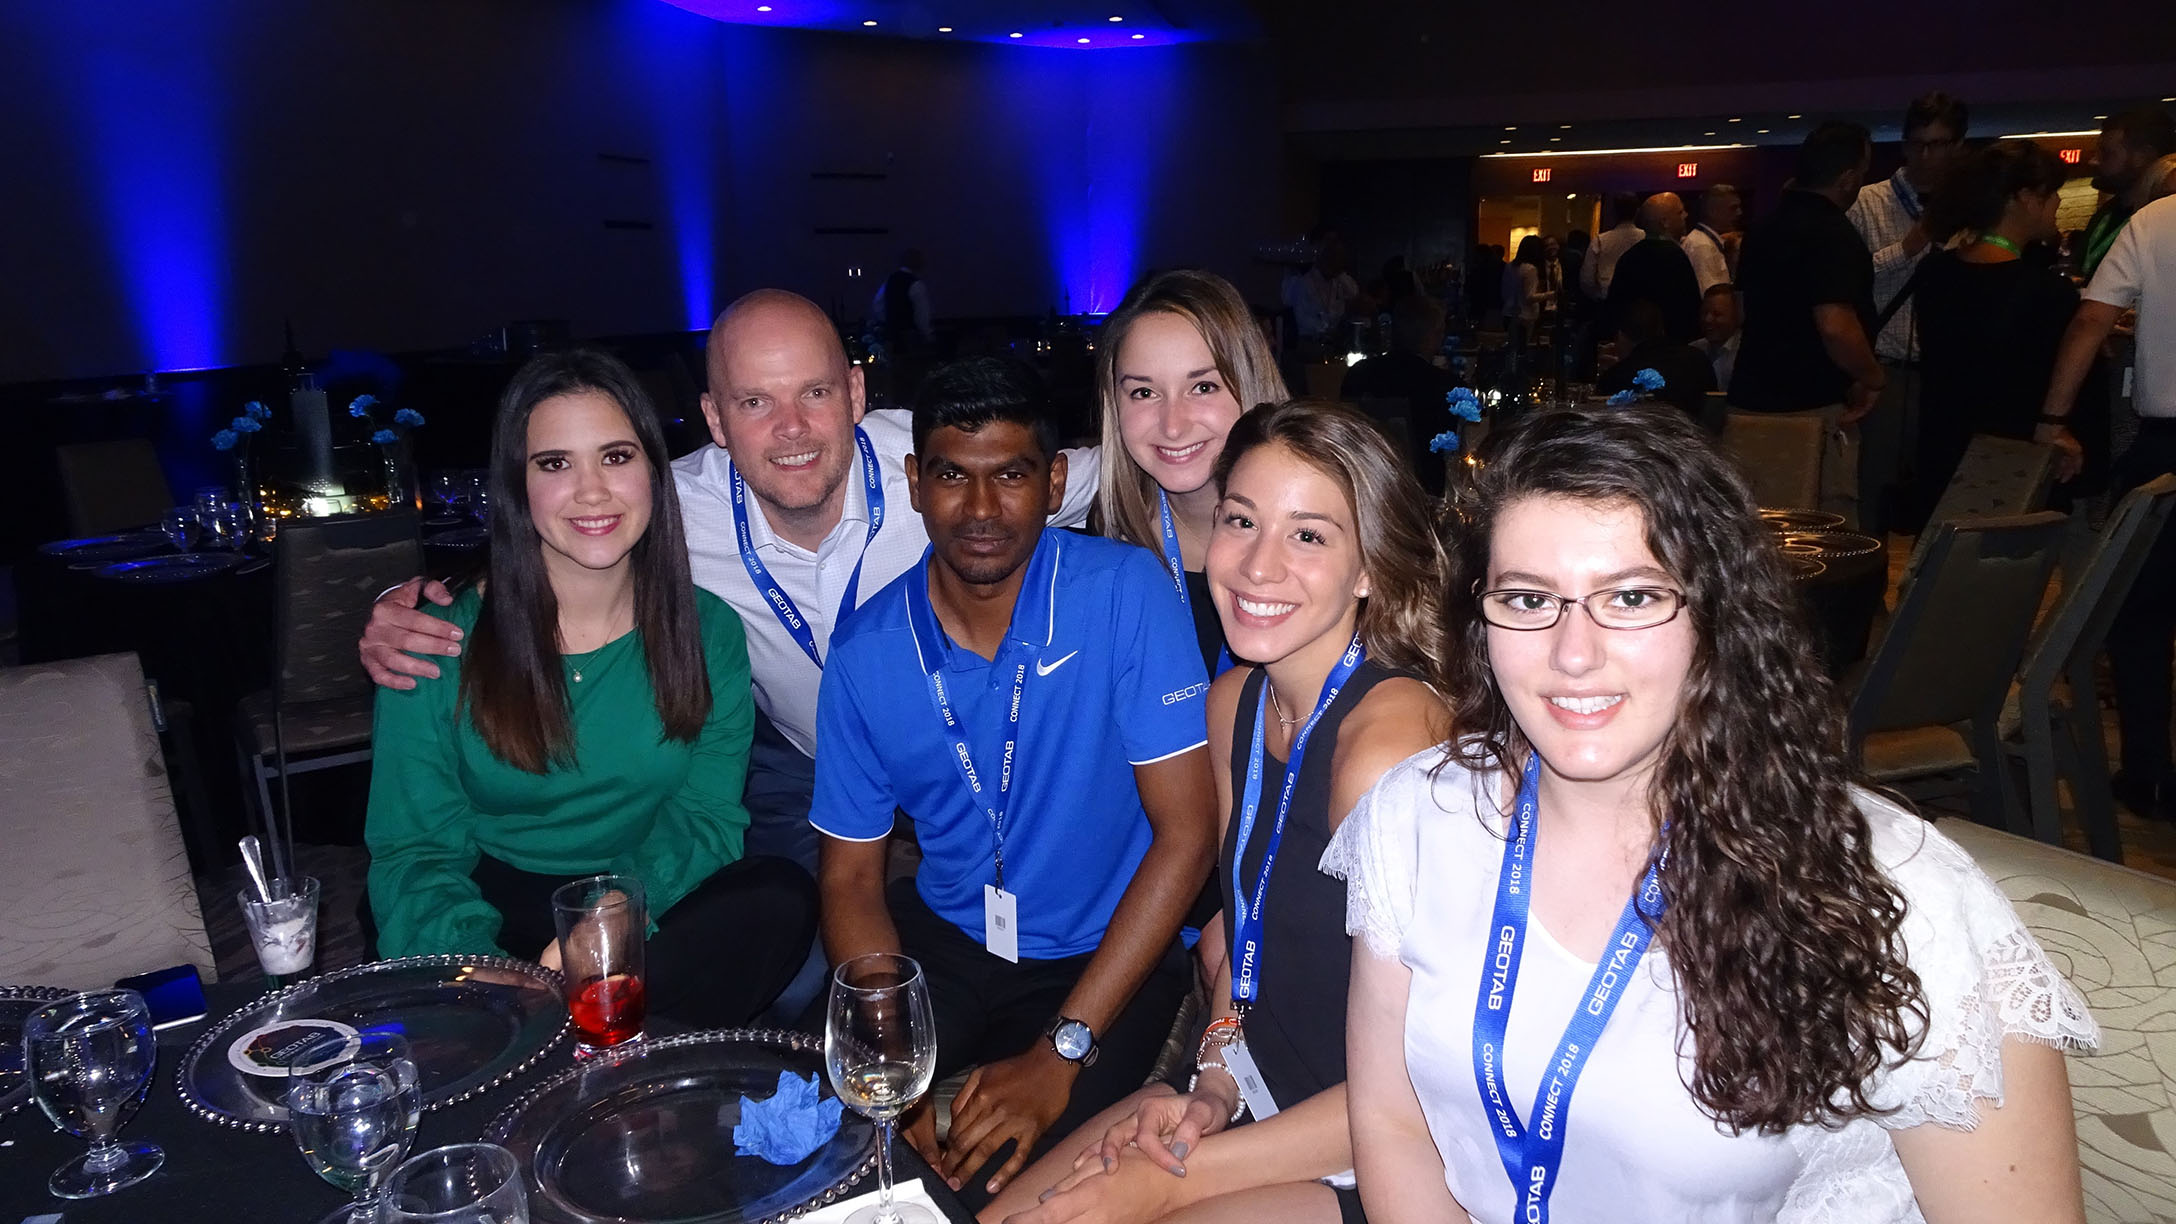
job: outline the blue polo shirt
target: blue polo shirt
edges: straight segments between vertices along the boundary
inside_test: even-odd
[[[1152,839],[1132,768],[1204,746],[1206,677],[1190,619],[1155,554],[1134,545],[1046,528],[1027,567],[1005,641],[993,662],[953,643],[923,606],[919,649],[939,652],[944,683],[979,775],[990,780],[1000,768],[1015,674],[1028,663],[1005,825],[1005,885],[1018,899],[1020,956],[1050,960],[1094,951]],[[923,857],[916,883],[924,902],[979,943],[983,934],[983,886],[995,883],[995,839],[984,805],[968,790],[936,708],[918,647],[909,583],[926,595],[930,557],[924,559],[845,619],[835,631],[820,690],[811,824],[829,836],[864,842],[888,836],[897,807],[913,818]]]

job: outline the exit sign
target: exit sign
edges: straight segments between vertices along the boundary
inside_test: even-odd
[[[1676,173],[1679,179],[1689,179],[1697,176],[1699,168],[1697,162],[1678,163]]]
[[[2059,150],[2058,155],[2061,161],[2067,164],[2079,164],[2082,160],[2082,148],[2065,148]]]
[[[1547,167],[1540,167],[1532,169],[1532,183],[1546,183],[1550,181],[1552,173],[1551,169]]]

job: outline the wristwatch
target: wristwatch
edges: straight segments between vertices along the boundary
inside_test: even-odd
[[[1093,1067],[1101,1051],[1093,1032],[1085,1022],[1060,1015],[1052,1018],[1045,1026],[1042,1035],[1050,1041],[1053,1048],[1059,1056],[1084,1068]]]

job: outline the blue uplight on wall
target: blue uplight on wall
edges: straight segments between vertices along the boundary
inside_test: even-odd
[[[1140,243],[1152,192],[1174,139],[1173,125],[1184,121],[1186,111],[1175,101],[1177,63],[1168,54],[1068,59],[1066,71],[1074,74],[1082,123],[1076,140],[1043,143],[1046,214],[1053,259],[1064,299],[1074,313],[1102,314],[1114,309],[1143,269]]]
[[[83,197],[95,201],[144,364],[156,370],[202,369],[230,360],[225,314],[228,246],[222,185],[227,153],[222,140],[232,93],[205,56],[180,53],[162,38],[162,25],[109,19],[96,5],[40,4],[17,7],[31,25],[34,50],[58,80],[86,180]]]
[[[653,0],[622,0],[621,19],[644,67],[643,84],[647,90],[649,130],[654,139],[655,166],[662,189],[680,301],[681,323],[690,330],[708,329],[716,312],[716,287],[722,273],[716,262],[716,231],[722,203],[717,178],[717,150],[724,138],[722,96],[717,85],[720,67],[712,57],[713,42],[689,34],[702,24]]]

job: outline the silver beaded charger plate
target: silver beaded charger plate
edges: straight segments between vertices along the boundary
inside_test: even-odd
[[[1882,543],[1873,537],[1847,531],[1825,530],[1821,531],[1794,531],[1784,537],[1785,546],[1810,546],[1815,555],[1827,558],[1855,557],[1868,555],[1882,550]]]
[[[77,992],[66,988],[41,986],[0,986],[0,1118],[5,1118],[20,1109],[31,1098],[22,1040],[23,1026],[29,1016],[47,1003],[71,997]]]
[[[715,1030],[639,1042],[553,1076],[501,1113],[483,1136],[514,1153],[527,1174],[532,1220],[539,1224],[745,1224],[788,1220],[836,1201],[875,1168],[877,1139],[873,1123],[849,1110],[829,1142],[797,1164],[781,1166],[737,1155],[733,1136],[743,1096],[764,1100],[776,1091],[780,1071],[816,1077],[823,1098],[834,1096],[825,1074],[821,1038],[783,1030]]]
[[[1774,531],[1825,531],[1842,527],[1845,521],[1844,516],[1832,513],[1809,509],[1785,508],[1764,508],[1759,511],[1760,518]]]
[[[238,552],[205,553],[193,552],[135,560],[120,561],[97,568],[94,572],[98,578],[133,583],[172,583],[192,581],[242,566],[249,558]]]
[[[137,531],[48,542],[37,547],[40,554],[68,562],[73,567],[87,567],[122,560],[149,556],[172,548],[172,543],[160,532]]]
[[[416,1061],[425,1112],[474,1098],[532,1067],[565,1037],[569,1023],[557,972],[507,957],[414,956],[341,969],[264,995],[211,1028],[190,1048],[177,1072],[177,1086],[184,1105],[197,1116],[214,1123],[264,1133],[285,1130],[284,1079],[242,1073],[228,1058],[229,1047],[241,1036],[281,1021],[310,1018],[337,1021],[363,1030],[392,1028],[408,1037]]]

